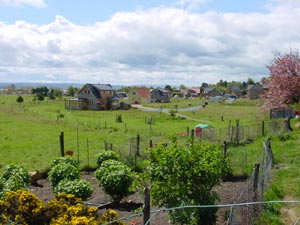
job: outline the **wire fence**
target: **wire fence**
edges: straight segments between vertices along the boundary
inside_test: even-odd
[[[225,141],[228,143],[234,143],[238,144],[252,140],[254,140],[258,137],[268,135],[273,135],[280,134],[286,132],[286,126],[283,120],[278,119],[276,120],[266,121],[262,121],[258,123],[250,125],[246,125],[240,126],[238,120],[234,126],[230,124],[225,128],[207,128],[203,129],[198,132],[196,131],[196,136],[200,140],[204,140],[212,142],[221,143]]]
[[[271,148],[270,139],[266,139],[268,140],[264,142],[264,149],[261,154],[260,160],[254,167],[253,171],[251,175],[247,181],[247,185],[242,188],[239,192],[238,198],[236,201],[241,203],[245,202],[254,201],[254,202],[259,201],[263,201],[264,195],[264,191],[265,191],[271,177],[271,173],[273,162],[273,153]],[[246,205],[239,207],[232,207],[228,218],[227,225],[252,225],[254,222],[254,220],[259,220],[259,216],[262,211],[262,205]]]

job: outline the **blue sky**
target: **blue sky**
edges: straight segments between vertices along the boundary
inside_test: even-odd
[[[170,0],[108,0],[110,1],[102,0],[45,0],[46,6],[41,8],[32,6],[28,4],[16,7],[9,4],[4,4],[0,2],[0,20],[7,23],[13,23],[17,20],[24,20],[32,23],[41,24],[49,23],[54,20],[56,15],[61,15],[73,22],[81,24],[90,24],[99,21],[107,20],[114,14],[118,12],[127,12],[163,6],[170,7],[181,7],[178,1]],[[237,0],[216,0],[214,1],[209,1],[192,10],[194,12],[203,12],[209,10],[214,10],[220,12],[258,12],[265,11],[265,0],[245,0],[241,1]]]
[[[71,0],[0,0],[0,82],[82,82],[109,83],[117,85],[160,85],[165,84],[198,86],[203,82],[215,83],[220,80],[246,80],[250,77],[257,81],[268,75],[267,65],[271,63],[275,52],[285,53],[293,49],[300,49],[300,0],[294,0],[143,0]]]

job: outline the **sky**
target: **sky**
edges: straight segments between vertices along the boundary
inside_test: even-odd
[[[118,85],[176,85],[199,86],[203,82],[214,83],[220,80],[246,80],[250,77],[257,81],[268,75],[268,67],[277,53],[284,54],[300,48],[300,0],[138,0],[0,0],[0,82],[38,82],[107,83]]]

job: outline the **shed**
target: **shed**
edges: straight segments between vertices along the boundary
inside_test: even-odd
[[[206,124],[199,124],[194,127],[194,128],[196,136],[201,136],[203,129],[210,128],[211,128],[211,126]]]

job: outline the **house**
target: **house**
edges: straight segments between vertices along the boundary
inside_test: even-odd
[[[132,104],[139,104],[146,103],[150,102],[151,97],[150,94],[150,90],[148,88],[142,87],[140,88],[132,88],[130,89],[128,94],[129,102]]]
[[[232,87],[227,88],[226,92],[232,95],[234,95],[238,97],[241,97],[243,95],[243,91],[240,87],[236,86],[232,86]]]
[[[222,94],[218,89],[214,88],[211,88],[207,87],[209,88],[204,88],[203,91],[203,96],[208,97],[212,97],[221,96]]]
[[[249,85],[247,90],[248,92],[248,98],[251,99],[256,99],[260,98],[260,96],[264,93],[264,89],[263,86],[262,86],[258,84],[256,85]]]
[[[170,92],[166,90],[160,89],[156,88],[158,89],[154,89],[150,91],[151,95],[150,99],[151,97],[151,102],[155,102],[166,103],[170,102]]]
[[[76,98],[69,99],[65,101],[65,108],[68,109],[91,110],[111,109],[112,101],[113,98],[115,94],[115,92],[110,84],[85,84],[78,92],[76,96]]]
[[[187,98],[192,97],[196,97],[200,96],[200,92],[201,94],[200,88],[191,88],[187,89],[182,89],[180,90],[183,96],[183,97]]]
[[[199,97],[201,93],[201,88],[190,88],[192,97]]]

